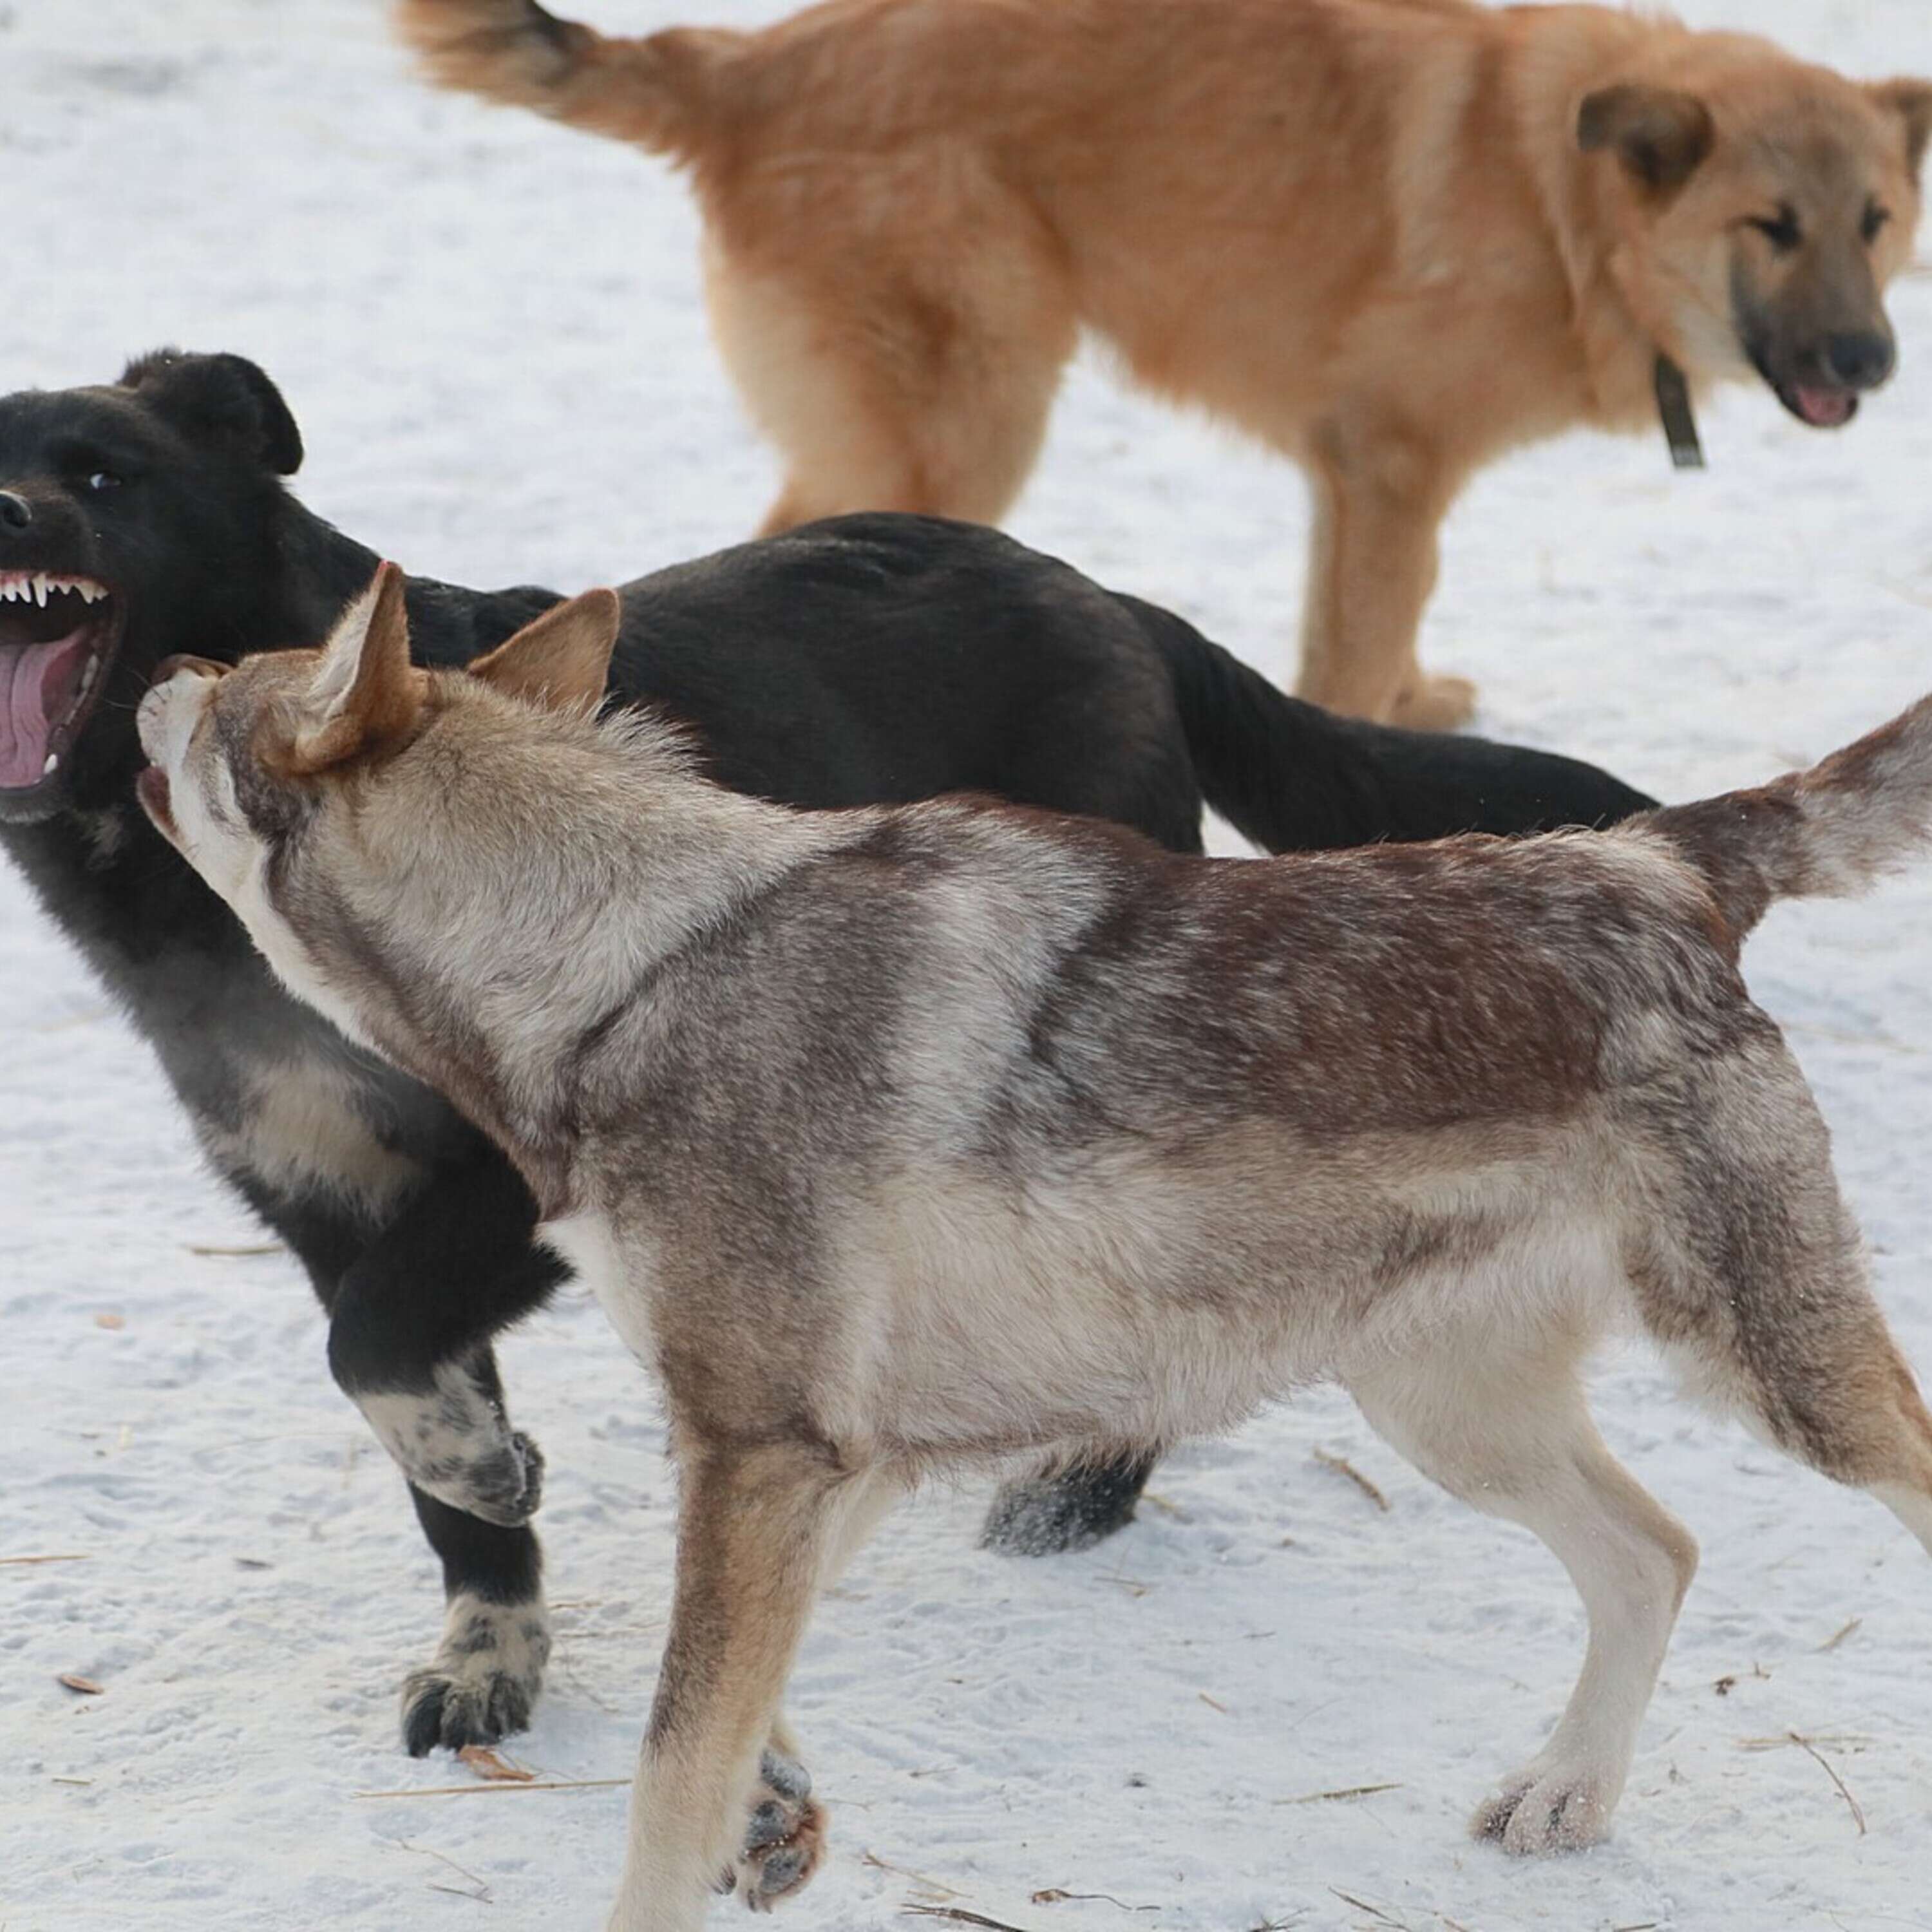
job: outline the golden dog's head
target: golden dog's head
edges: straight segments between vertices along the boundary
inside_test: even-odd
[[[1850,422],[1863,394],[1887,380],[1897,362],[1896,341],[1882,300],[1885,287],[1910,259],[1920,208],[1919,172],[1932,128],[1932,82],[1906,80],[1865,84],[1798,62],[1761,42],[1700,35],[1663,50],[1647,70],[1588,94],[1576,115],[1577,142],[1606,171],[1603,187],[1615,233],[1610,266],[1640,320],[1694,376],[1710,378],[1756,372],[1800,421],[1826,428]]]

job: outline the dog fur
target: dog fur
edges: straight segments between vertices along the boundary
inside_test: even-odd
[[[1102,1450],[1224,1428],[1310,1378],[1341,1382],[1391,1444],[1456,1495],[1534,1530],[1569,1568],[1590,1619],[1582,1673],[1551,1738],[1476,1814],[1475,1830],[1521,1853],[1586,1845],[1606,1832],[1696,1553],[1692,1538],[1612,1459],[1587,1414],[1579,1366],[1606,1330],[1646,1334],[1701,1395],[1807,1465],[1880,1498],[1932,1550],[1932,1422],[1872,1296],[1816,1106],[1774,1024],[1745,994],[1739,949],[1774,900],[1858,890],[1932,837],[1932,699],[1806,773],[1588,836],[1393,848],[1250,863],[1174,858],[1122,829],[962,800],[863,812],[790,813],[707,783],[673,729],[646,712],[592,722],[618,619],[610,593],[589,592],[458,675],[411,665],[400,575],[385,570],[321,652],[164,667],[142,706],[142,801],[163,832],[236,910],[284,982],[355,1036],[449,1094],[517,1162],[562,1252],[664,1386],[682,1487],[672,1626],[640,1766],[615,1932],[694,1932],[711,1881],[772,1828],[759,1784],[790,1664],[816,1594],[896,1494],[928,1469],[998,1455]],[[780,1874],[803,1883],[819,1854],[822,1817]]]
[[[1805,421],[1842,423],[1895,359],[1880,292],[1910,256],[1932,84],[1853,82],[1757,40],[1594,6],[1490,8],[1452,0],[834,0],[756,33],[673,29],[635,40],[607,38],[524,0],[398,0],[394,19],[434,80],[672,157],[688,167],[705,222],[705,275],[715,334],[750,412],[788,466],[767,530],[841,510],[890,508],[998,520],[1032,467],[1063,369],[1083,328],[1101,338],[1140,384],[1236,424],[1301,466],[1314,496],[1300,691],[1336,709],[1431,728],[1463,722],[1472,687],[1418,669],[1415,637],[1436,575],[1438,525],[1472,473],[1513,448],[1580,425],[1632,430],[1655,424],[1659,354],[1688,371],[1693,391],[1756,371]]]
[[[29,782],[0,788],[0,844],[151,1042],[214,1166],[290,1246],[330,1314],[329,1365],[406,1474],[421,1525],[442,1564],[448,1608],[436,1658],[406,1679],[403,1733],[412,1752],[494,1740],[527,1720],[548,1648],[535,1533],[542,1458],[510,1420],[491,1337],[546,1299],[565,1270],[533,1238],[536,1208],[508,1162],[436,1094],[356,1048],[280,988],[229,913],[154,832],[134,804],[134,709],[158,662],[188,648],[227,662],[252,648],[320,638],[376,567],[376,554],[313,516],[284,486],[303,454],[297,424],[270,378],[243,358],[160,353],[140,359],[114,385],[0,398],[0,570],[10,592],[35,572],[85,580],[112,595],[0,601],[0,766]],[[983,529],[891,515],[853,518],[666,569],[628,585],[612,697],[664,706],[704,745],[710,772],[725,784],[796,805],[900,801],[964,787],[1122,820],[1176,850],[1198,850],[1203,795],[1262,844],[1300,846],[1596,822],[1651,802],[1593,766],[1522,748],[1364,726],[1291,700],[1184,622]],[[1090,1467],[1008,1486],[988,1533],[1000,1547],[1048,1550],[1102,1537],[1130,1517],[1152,1456],[1148,1446]],[[462,663],[559,600],[533,586],[488,592],[412,578],[407,595],[417,648],[432,662]],[[30,715],[21,686],[55,692],[54,716]]]

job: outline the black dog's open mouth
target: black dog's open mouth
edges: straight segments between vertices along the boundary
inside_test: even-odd
[[[89,577],[11,570],[0,573],[0,794],[30,792],[53,779],[100,697],[122,628],[118,602],[106,585]]]

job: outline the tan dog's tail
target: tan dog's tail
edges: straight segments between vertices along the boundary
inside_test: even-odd
[[[1767,785],[1648,814],[1630,822],[1663,834],[1706,877],[1719,910],[1736,940],[1741,941],[1777,900],[1790,898],[1856,896],[1886,872],[1898,868],[1932,842],[1932,697],[1927,698],[1890,722],[1804,771],[1791,773]]]
[[[710,117],[712,78],[722,57],[742,43],[744,36],[724,30],[673,28],[643,38],[609,38],[583,25],[558,19],[532,0],[398,0],[392,17],[398,34],[418,52],[424,71],[434,82],[500,103],[520,106],[578,128],[682,159],[696,155]]]

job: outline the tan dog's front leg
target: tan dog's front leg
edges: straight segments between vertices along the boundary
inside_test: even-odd
[[[1326,428],[1318,434],[1308,469],[1315,510],[1303,628],[1299,695],[1339,712],[1420,729],[1450,729],[1466,722],[1474,707],[1474,686],[1463,678],[1425,675],[1416,661],[1416,634],[1437,576],[1437,531],[1454,493],[1443,466],[1420,442],[1399,434],[1360,426]]]
[[[742,1450],[704,1442],[680,1430],[683,1452],[676,1584],[670,1636],[633,1791],[625,1870],[609,1932],[700,1932],[708,1900],[727,1877],[742,1884],[748,1852],[760,1875],[747,1901],[758,1906],[799,1886],[815,1861],[824,1822],[773,1725],[783,1687],[838,1532],[850,1484],[829,1466],[822,1449],[789,1443]],[[809,1858],[772,1868],[772,1856],[787,1836]],[[768,1820],[763,1808],[776,1799],[780,1810]]]

